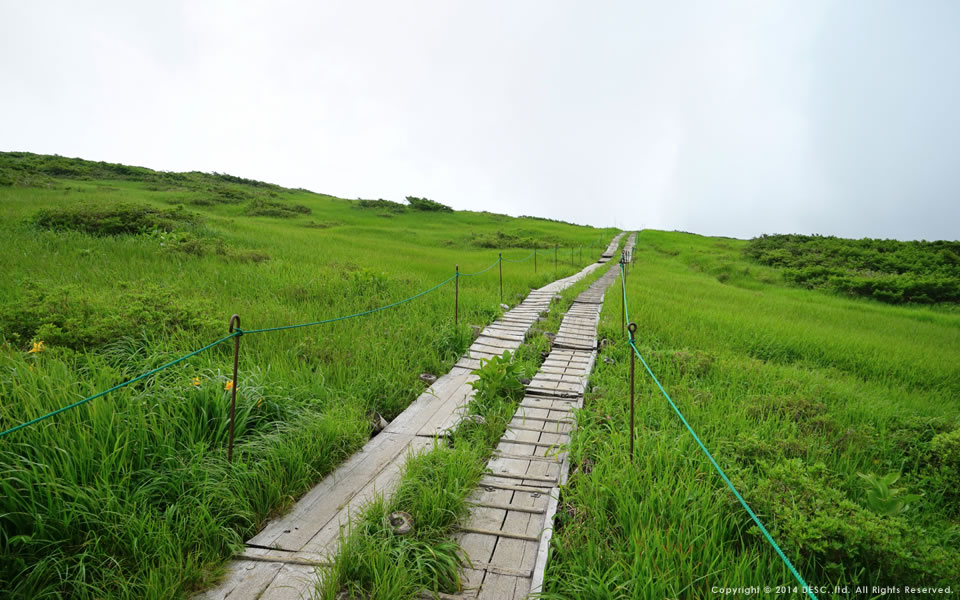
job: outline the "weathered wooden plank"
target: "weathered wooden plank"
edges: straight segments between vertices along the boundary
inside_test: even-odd
[[[497,472],[488,473],[489,476],[501,478],[513,479],[544,483],[557,484],[558,480],[557,478],[545,477],[537,475],[533,475],[524,473],[511,473],[500,471],[495,471]],[[529,486],[533,484],[525,484]]]
[[[438,407],[428,419],[424,421],[416,433],[419,436],[429,436],[440,435],[458,423],[465,408],[474,394],[474,389],[467,383],[457,393],[452,395],[442,406]]]
[[[503,538],[513,539],[526,541],[539,542],[539,536],[532,536],[525,533],[515,533],[510,531],[481,529],[470,526],[460,527],[460,531]],[[502,544],[502,540],[498,543],[498,547]],[[498,554],[495,550],[494,555]],[[511,564],[517,564],[515,561]]]
[[[381,470],[376,476],[353,494],[349,501],[338,506],[335,515],[324,522],[320,528],[316,530],[316,524],[320,523],[319,519],[308,529],[315,529],[316,533],[301,547],[302,551],[323,554],[331,554],[336,552],[341,527],[348,526],[352,517],[360,512],[363,507],[379,495],[391,494],[399,479],[402,469],[410,455],[424,450],[433,444],[432,439],[410,436],[408,446]]]
[[[525,486],[511,485],[485,479],[478,484],[482,487],[488,489],[495,489],[533,493],[543,493],[551,487],[549,486],[540,487],[540,484],[532,484]]]
[[[269,585],[260,596],[258,600],[299,600],[312,598],[319,579],[315,567],[289,564],[284,564]],[[229,600],[233,600],[232,595]]]
[[[528,455],[497,452],[494,457],[498,458],[516,460],[526,460],[539,462],[554,463],[560,464],[561,460],[561,456],[547,457],[530,454]]]
[[[576,420],[570,417],[554,419],[543,417],[539,417],[527,414],[522,414],[518,411],[514,416],[512,422],[517,422],[526,423],[532,421],[559,424],[574,424]]]
[[[322,566],[330,564],[331,558],[320,554],[304,552],[295,552],[247,546],[238,556],[238,558],[257,561],[278,562],[311,566]]]
[[[457,540],[463,552],[469,557],[471,561],[476,560],[482,562],[488,562],[493,553],[497,543],[498,537],[495,535],[490,535],[466,532],[462,532],[457,535]]]
[[[527,512],[539,514],[543,514],[545,512],[545,508],[523,507],[511,504],[499,503],[488,503],[476,502],[471,504],[478,507],[495,508],[505,510],[509,510]]]
[[[487,571],[478,595],[478,600],[511,600],[516,597],[517,582],[520,578],[513,576],[496,574]]]
[[[399,433],[417,431],[436,409],[454,394],[462,393],[464,386],[475,380],[477,376],[467,373],[450,376],[449,374],[440,378],[433,384],[387,426],[384,431],[390,433]]]
[[[540,422],[539,425],[551,425],[551,428],[543,427],[535,427],[510,423],[508,427],[515,430],[540,432],[547,431],[553,433],[565,433],[569,431],[571,426],[570,424],[563,425],[558,423],[550,424]]]
[[[501,355],[506,351],[515,351],[520,345],[521,341],[512,342],[490,338],[484,338],[489,341],[480,342],[479,339],[470,346],[471,353],[480,352],[488,353],[494,355]]]
[[[244,560],[238,560],[233,563],[225,578],[215,587],[195,596],[196,600],[226,600],[229,596],[231,600],[257,600],[279,572],[283,565],[279,563],[273,563]]]
[[[286,541],[293,546],[284,546],[278,540],[283,536],[298,532],[302,521],[319,518],[326,514],[332,516],[333,512],[324,512],[324,508],[332,501],[336,504],[347,501],[355,490],[349,487],[350,482],[365,482],[382,470],[387,463],[404,450],[412,436],[382,432],[379,435],[306,494],[289,513],[268,523],[266,527],[248,542],[256,545],[283,548],[290,550],[299,550],[302,544],[295,541],[295,535]],[[303,542],[313,533],[305,530]]]
[[[482,533],[489,530],[498,530],[500,529],[506,515],[506,511],[502,509],[483,507],[472,510],[466,527],[460,530],[476,533]]]

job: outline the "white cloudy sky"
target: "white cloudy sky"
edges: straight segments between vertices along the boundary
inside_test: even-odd
[[[349,197],[401,199],[406,195],[428,196],[461,209],[538,215],[594,224],[673,229],[741,237],[777,232],[930,239],[960,238],[960,2],[925,0],[639,2],[493,1],[331,2],[63,2],[0,0],[0,150],[23,150],[177,170],[219,171]]]

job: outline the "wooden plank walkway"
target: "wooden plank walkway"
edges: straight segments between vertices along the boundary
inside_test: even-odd
[[[636,242],[637,234],[636,232],[630,236],[625,244],[624,251],[624,256],[625,262],[630,263],[632,262],[632,253]]]
[[[601,257],[598,261],[598,263],[605,263],[609,261],[614,255],[619,245],[619,241],[623,234],[621,233],[614,238],[603,253]]]
[[[478,378],[470,372],[480,366],[480,359],[519,349],[528,330],[550,306],[552,298],[599,267],[600,263],[593,263],[581,271],[533,291],[521,302],[484,330],[450,372],[442,376],[382,431],[299,500],[290,512],[268,523],[262,531],[248,541],[245,549],[229,564],[226,576],[216,587],[194,596],[195,600],[292,600],[311,597],[317,580],[316,567],[328,564],[337,553],[340,531],[361,508],[378,495],[389,495],[395,487],[408,456],[431,445],[434,437],[455,426],[472,394],[470,383]]]
[[[596,357],[596,332],[605,291],[619,277],[619,268],[614,266],[577,298],[563,320],[552,350],[526,389],[526,395],[488,465],[488,472],[470,498],[474,508],[456,538],[472,565],[464,571],[463,592],[443,598],[470,598],[496,600],[520,599],[541,591],[552,532],[552,521],[557,509],[560,486],[565,485],[569,470],[566,449],[574,424],[572,411],[582,407],[586,382]]]

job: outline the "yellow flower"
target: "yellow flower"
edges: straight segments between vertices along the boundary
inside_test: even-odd
[[[194,377],[192,380],[192,384],[195,386],[199,386],[200,384],[200,378],[198,377]]]
[[[227,380],[229,381],[226,381],[225,387],[224,389],[228,391],[233,389],[233,382],[232,380]]]
[[[44,341],[37,341],[33,343],[32,348],[27,353],[38,353],[44,350]]]

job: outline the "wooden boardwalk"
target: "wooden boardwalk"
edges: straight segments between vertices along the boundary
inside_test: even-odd
[[[488,465],[488,472],[470,499],[474,507],[466,524],[456,536],[472,567],[464,570],[464,591],[448,598],[471,598],[495,600],[521,599],[541,591],[552,532],[552,521],[557,509],[560,486],[565,485],[569,470],[566,449],[574,423],[572,410],[582,408],[587,379],[596,357],[596,332],[605,291],[619,276],[619,268],[613,267],[577,298],[563,320],[551,352],[527,388],[525,396]]]
[[[623,252],[623,256],[626,263],[631,263],[633,259],[633,250],[636,242],[637,234],[635,233],[630,236],[625,244]]]
[[[605,263],[609,261],[614,255],[616,251],[619,246],[619,241],[623,234],[620,234],[614,238],[603,253],[601,257],[598,261],[600,263]]]
[[[312,597],[317,580],[316,568],[328,564],[337,553],[340,531],[363,506],[378,495],[393,492],[409,453],[428,447],[436,436],[455,426],[472,394],[470,383],[477,378],[470,372],[480,366],[480,360],[518,349],[528,330],[549,307],[554,296],[601,266],[594,263],[577,273],[532,291],[522,302],[485,329],[449,373],[441,377],[380,433],[300,499],[290,512],[268,523],[262,531],[248,541],[245,548],[230,564],[226,575],[219,585],[193,597],[197,600],[292,600]],[[621,234],[615,240],[614,249],[619,242]]]

